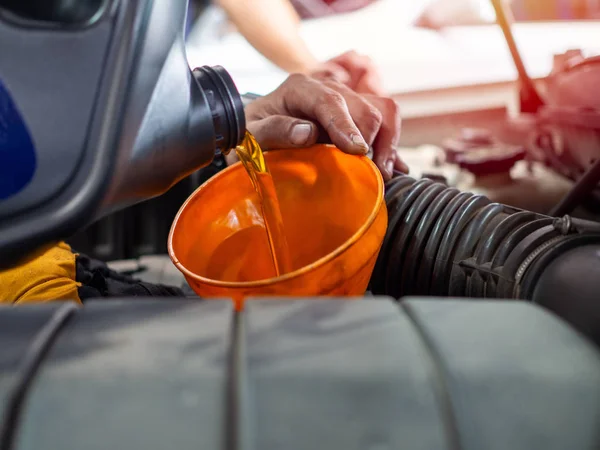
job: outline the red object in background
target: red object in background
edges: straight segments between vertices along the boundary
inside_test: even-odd
[[[365,7],[373,3],[378,0],[290,0],[292,4],[298,12],[302,18],[314,18],[354,11]]]
[[[600,1],[596,0],[511,0],[511,6],[517,21],[532,21],[579,20],[594,19],[599,17],[600,13]]]
[[[477,176],[482,176],[503,173],[509,173],[515,163],[525,159],[526,153],[523,146],[508,145],[495,139],[487,130],[479,129],[463,129],[458,137],[445,140],[442,146],[445,152],[447,162],[457,165],[463,169]]]

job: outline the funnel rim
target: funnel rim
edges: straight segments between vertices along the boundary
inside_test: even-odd
[[[217,177],[225,176],[230,171],[241,165],[241,162],[237,162],[207,180],[192,193],[181,206],[173,222],[169,233],[167,247],[169,256],[175,266],[188,278],[213,287],[235,289],[245,289],[263,287],[297,278],[326,264],[342,254],[358,242],[358,241],[374,223],[384,202],[384,183],[380,172],[376,165],[367,156],[346,154],[352,157],[357,157],[370,168],[377,181],[377,194],[373,209],[362,225],[341,245],[331,252],[323,256],[312,263],[280,276],[258,280],[242,282],[217,280],[198,275],[185,267],[176,256],[173,246],[173,235],[182,213],[188,205],[208,183],[214,182]],[[318,144],[304,149],[308,151],[314,151],[320,148],[339,151],[333,144]],[[265,152],[265,156],[274,151],[280,152],[288,150],[298,150],[298,148],[290,149],[272,150]]]

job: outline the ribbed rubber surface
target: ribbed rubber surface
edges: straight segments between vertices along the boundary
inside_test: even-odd
[[[411,296],[498,298],[530,298],[520,290],[524,272],[546,250],[577,233],[574,226],[561,233],[553,218],[495,203],[483,196],[459,191],[428,179],[415,180],[402,175],[387,182],[385,196],[389,219],[388,227],[370,283],[371,291],[378,295],[390,295],[396,298]]]
[[[77,311],[62,328],[29,385],[12,443],[2,448],[79,450],[108,449],[298,450],[485,449],[597,449],[600,444],[600,352],[551,314],[527,303],[515,302],[408,300],[399,304],[385,298],[354,300],[251,301],[243,313],[235,315],[226,301],[152,300],[100,301]],[[0,308],[0,402],[4,409],[30,342],[55,314],[55,305],[36,308]]]

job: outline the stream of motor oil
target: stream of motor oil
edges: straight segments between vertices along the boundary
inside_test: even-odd
[[[267,234],[272,259],[277,277],[291,271],[291,258],[286,237],[278,199],[273,178],[266,164],[262,150],[254,137],[250,132],[246,132],[243,142],[236,149],[236,153],[246,170],[259,197],[262,214]]]

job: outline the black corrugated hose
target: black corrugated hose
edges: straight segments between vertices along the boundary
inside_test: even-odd
[[[427,179],[416,180],[401,174],[387,183],[385,198],[388,209],[389,225],[371,280],[370,290],[376,295],[390,295],[396,298],[413,295],[425,296],[518,299],[532,300],[550,307],[600,343],[600,224],[574,219],[570,217],[554,218],[492,202],[484,196],[464,192]],[[570,257],[569,268],[579,267],[568,276],[559,265],[567,261]],[[572,311],[573,298],[583,296],[578,303],[578,311]],[[555,273],[550,277],[546,274],[551,268]],[[572,252],[579,252],[575,260]]]

